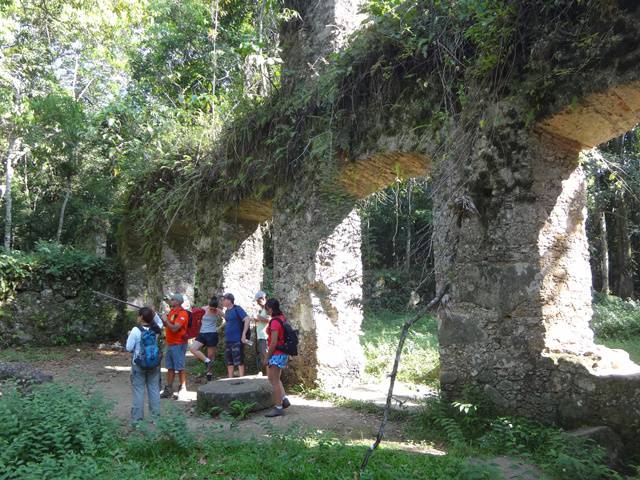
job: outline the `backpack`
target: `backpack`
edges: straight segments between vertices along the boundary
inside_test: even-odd
[[[183,337],[187,340],[197,337],[200,332],[201,327],[202,323],[202,319],[205,313],[205,310],[201,308],[194,308],[192,311],[186,310],[188,314],[188,322],[187,329]]]
[[[284,322],[278,317],[274,317],[271,319],[279,322],[283,328],[284,332],[284,344],[277,347],[277,351],[278,350],[282,351],[291,356],[298,356],[298,347],[299,341],[298,334],[298,330],[294,329],[289,322]]]
[[[150,328],[144,328],[137,326],[141,333],[140,348],[139,352],[133,362],[143,370],[152,370],[160,366],[162,355],[158,347],[157,338],[157,333]]]

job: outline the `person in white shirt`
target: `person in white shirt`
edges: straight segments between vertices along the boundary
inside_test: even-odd
[[[144,392],[147,391],[149,407],[149,411],[152,416],[159,415],[160,411],[160,379],[161,371],[159,358],[157,367],[144,369],[136,362],[141,356],[141,345],[143,332],[152,331],[156,336],[156,341],[162,330],[155,319],[156,314],[151,308],[143,307],[138,312],[138,319],[139,325],[133,328],[129,333],[126,344],[126,350],[132,353],[131,370],[131,379],[133,403],[131,411],[131,423],[135,424],[144,418]]]

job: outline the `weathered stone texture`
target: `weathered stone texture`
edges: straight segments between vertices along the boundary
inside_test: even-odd
[[[228,379],[223,379],[208,383],[198,388],[197,397],[197,405],[199,410],[203,412],[210,411],[212,407],[216,407],[228,412],[233,401],[239,401],[245,404],[254,404],[250,411],[256,411],[268,408],[272,405],[272,387],[266,377],[251,377],[247,377]]]
[[[440,166],[438,178],[448,185],[435,197],[435,227],[436,271],[440,286],[451,283],[451,300],[440,316],[439,333],[442,366],[441,381],[443,392],[450,398],[460,395],[466,386],[475,385],[503,410],[535,417],[544,421],[577,425],[592,421],[611,426],[630,438],[638,433],[637,426],[623,421],[616,408],[627,418],[639,418],[634,402],[640,394],[637,379],[632,374],[640,368],[606,348],[595,346],[589,323],[591,316],[591,284],[585,228],[586,192],[584,176],[578,165],[578,151],[553,137],[528,133],[519,125],[517,112],[496,109],[502,124],[477,140],[473,154],[463,164],[452,158]],[[478,213],[460,212],[449,192],[468,195]],[[619,398],[612,395],[614,385],[623,396]]]
[[[363,365],[363,356],[359,340],[362,317],[362,275],[360,253],[361,238],[359,217],[353,209],[354,200],[319,192],[319,180],[312,175],[308,181],[301,182],[282,193],[275,204],[273,226],[274,260],[274,285],[276,294],[281,300],[284,312],[300,332],[300,355],[291,362],[291,380],[312,384],[319,381],[329,386],[354,381],[361,376]]]

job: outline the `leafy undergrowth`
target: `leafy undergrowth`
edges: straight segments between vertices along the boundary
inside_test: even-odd
[[[145,479],[152,478],[173,479],[222,478],[245,479],[351,479],[366,450],[366,445],[339,441],[327,434],[280,433],[271,428],[269,438],[245,442],[227,439],[220,433],[196,434],[188,430],[185,416],[177,410],[168,410],[152,423],[143,423],[126,436],[111,417],[109,405],[99,398],[73,388],[56,384],[35,387],[30,394],[7,388],[0,400],[0,479]],[[470,465],[464,457],[419,455],[383,448],[373,458],[364,478],[373,479],[494,479],[497,474],[488,467]]]
[[[623,479],[618,473],[610,469],[606,463],[606,451],[592,441],[570,436],[561,430],[543,425],[533,420],[520,417],[500,416],[496,415],[487,404],[476,397],[475,403],[456,402],[449,404],[435,398],[428,401],[425,407],[412,424],[413,434],[417,436],[423,435],[433,441],[440,441],[446,443],[450,455],[461,456],[509,456],[523,459],[541,468],[550,479],[563,480],[574,480]]]
[[[368,311],[365,315],[361,340],[366,360],[365,373],[374,381],[380,381],[388,375],[394,362],[398,340],[404,322],[414,314],[410,312],[399,313],[391,311]],[[437,319],[433,316],[426,316],[414,324],[407,338],[403,351],[398,376],[398,380],[409,383],[429,384],[434,385],[438,383],[439,369],[439,361],[437,331]]]

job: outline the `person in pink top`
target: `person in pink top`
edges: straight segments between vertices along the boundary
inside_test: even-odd
[[[284,410],[291,405],[286,395],[281,379],[281,372],[286,367],[288,360],[288,354],[278,348],[285,344],[285,337],[284,324],[287,320],[281,311],[279,302],[276,298],[271,298],[265,303],[265,308],[271,319],[266,329],[268,337],[268,349],[263,362],[264,366],[268,368],[268,378],[273,388],[273,392],[274,408],[264,416],[269,417],[275,417],[284,415]]]

